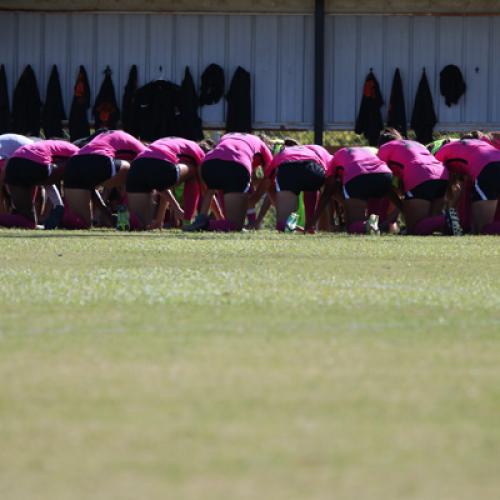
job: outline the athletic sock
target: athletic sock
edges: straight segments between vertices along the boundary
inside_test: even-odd
[[[319,196],[319,191],[310,191],[308,192],[304,192],[303,199],[304,200],[305,218],[306,224],[313,219],[315,213],[318,200]]]
[[[412,233],[412,234],[421,236],[430,235],[436,232],[440,232],[444,230],[445,224],[445,219],[444,215],[436,215],[438,216],[429,217],[424,219],[417,223]]]
[[[22,215],[18,214],[0,214],[0,226],[8,228],[36,229],[36,226],[35,222]]]
[[[254,225],[256,221],[256,212],[255,208],[252,208],[247,210],[247,214],[246,214],[248,222],[250,225]]]
[[[184,183],[183,201],[184,209],[184,220],[190,221],[193,217],[197,209],[199,203],[200,195],[200,185],[196,177],[192,177]]]
[[[60,193],[58,189],[55,185],[50,185],[45,187],[46,195],[54,208],[57,206],[64,206]]]

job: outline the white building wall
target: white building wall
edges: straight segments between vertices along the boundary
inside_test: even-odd
[[[68,113],[79,64],[86,66],[95,99],[106,65],[111,67],[118,98],[120,102],[131,65],[138,64],[140,85],[158,77],[160,65],[165,78],[180,84],[187,64],[198,83],[202,72],[211,63],[220,64],[225,70],[227,88],[236,67],[240,65],[251,72],[255,128],[311,128],[313,123],[314,53],[314,23],[311,15],[168,14],[50,13],[0,12],[0,62],[6,66],[10,94],[25,65],[31,64],[35,70],[42,95],[44,95],[51,67],[58,64],[66,109]],[[424,66],[429,78],[441,129],[462,129],[474,127],[500,128],[500,17],[370,16],[332,15],[326,17],[325,104],[326,127],[334,129],[352,129],[359,106],[365,76],[372,67],[381,85],[383,96],[388,102],[394,70],[399,66],[402,77],[409,120],[417,86]],[[446,64],[457,64],[463,71],[469,89],[458,105],[448,109],[439,93],[439,72]],[[202,118],[206,127],[222,127],[225,122],[225,101],[202,109]]]
[[[364,79],[372,67],[378,80],[386,103],[389,99],[393,76],[396,68],[400,68],[404,89],[408,120],[410,119],[416,90],[424,67],[428,77],[439,122],[436,128],[441,129],[500,128],[500,17],[432,16],[328,16],[326,24],[327,47],[326,64],[326,108],[325,112],[328,128],[352,128],[361,98]],[[467,85],[467,91],[457,106],[447,107],[439,89],[439,74],[442,68],[449,64],[456,64],[461,68]],[[387,113],[387,105],[381,110],[385,119]]]

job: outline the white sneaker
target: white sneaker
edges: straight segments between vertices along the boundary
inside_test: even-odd
[[[365,224],[365,226],[366,234],[373,235],[380,235],[379,222],[379,216],[375,214],[370,214]]]

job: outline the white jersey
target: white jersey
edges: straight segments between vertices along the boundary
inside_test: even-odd
[[[14,134],[6,134],[0,135],[0,160],[4,160],[10,158],[15,151],[22,146],[30,144],[36,141],[31,138],[22,135]]]

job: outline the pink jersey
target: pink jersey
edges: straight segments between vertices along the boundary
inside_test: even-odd
[[[444,163],[444,165],[452,171],[457,173],[470,175],[475,181],[484,167],[493,162],[500,162],[500,151],[485,141],[476,139],[465,139],[467,140],[454,141],[444,145],[440,149],[436,154],[436,158]]]
[[[329,176],[337,174],[342,175],[344,185],[356,176],[368,174],[392,173],[390,169],[385,162],[378,158],[376,149],[371,147],[347,147],[337,151],[329,165],[327,172]]]
[[[160,139],[150,144],[144,152],[140,153],[137,158],[151,158],[164,160],[176,164],[182,161],[182,157],[186,157],[192,160],[196,166],[200,165],[204,158],[205,154],[198,144],[193,141],[181,138],[173,137],[169,137]]]
[[[14,152],[11,158],[21,158],[30,160],[39,164],[47,165],[57,163],[67,159],[75,154],[79,151],[78,147],[66,141],[60,140],[43,140],[26,145],[19,148]]]
[[[328,151],[322,147],[317,145],[305,145],[301,146],[285,147],[281,152],[277,154],[265,172],[265,176],[268,177],[272,176],[277,168],[284,163],[288,163],[312,161],[317,163],[323,167],[326,173],[328,166],[332,160],[333,156]]]
[[[141,142],[126,132],[117,130],[104,132],[95,137],[92,141],[80,149],[78,155],[87,155],[92,154],[127,160],[134,159],[139,153],[143,152],[146,148]]]
[[[402,179],[404,187],[404,191],[410,191],[420,184],[430,180],[446,180],[449,178],[447,168],[429,152],[425,146],[416,141],[402,140],[394,140],[381,146],[378,153],[378,157],[385,162],[396,176]]]
[[[271,152],[264,142],[259,138],[251,134],[235,133],[231,133],[223,136],[220,141],[213,150],[206,154],[205,161],[219,159],[217,160],[231,161],[243,165],[251,174],[254,167],[261,163],[265,171],[271,163],[273,159]],[[260,155],[261,161],[256,162],[256,155]]]

